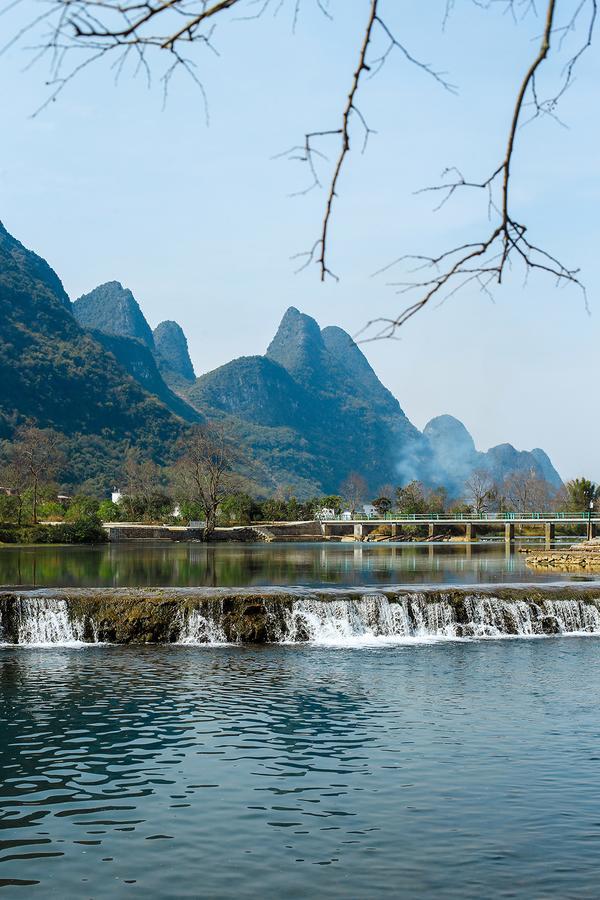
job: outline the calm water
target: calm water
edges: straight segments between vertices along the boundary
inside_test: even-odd
[[[0,547],[0,584],[41,587],[96,586],[202,586],[327,585],[360,586],[432,583],[460,583],[571,580],[575,578],[591,580],[600,576],[582,576],[535,572],[527,567],[522,554],[508,552],[503,544],[372,545],[334,544],[274,544],[236,545],[167,544],[137,545],[118,544],[92,547]]]
[[[592,637],[403,646],[370,650],[299,648],[185,648],[5,649],[1,652],[0,813],[0,882],[7,897],[146,898],[352,898],[356,897],[499,898],[596,898],[600,876],[600,644]]]
[[[0,890],[8,898],[241,898],[487,898],[597,898],[600,879],[600,640],[590,636],[522,640],[415,642],[355,649],[339,646],[196,646],[0,648]],[[357,585],[558,580],[558,575],[533,576],[520,554],[507,554],[503,545],[437,546],[268,545],[204,547],[196,544],[83,548],[8,548],[0,550],[0,583],[31,585]]]

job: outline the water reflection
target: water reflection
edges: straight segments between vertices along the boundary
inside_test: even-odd
[[[424,544],[410,545],[296,544],[216,545],[162,544],[116,544],[94,547],[4,547],[0,549],[0,584],[41,587],[54,586],[202,586],[327,585],[360,586],[417,583],[464,583],[518,581],[554,581],[576,577],[568,574],[534,572],[526,566],[523,556],[503,544]]]
[[[600,660],[595,642],[575,639],[459,644],[355,652],[304,648],[107,648],[41,651],[8,649],[0,653],[0,829],[0,883],[10,896],[115,898],[120,896],[241,898],[431,896],[457,898],[597,895],[600,786],[599,731],[594,698],[600,689]]]

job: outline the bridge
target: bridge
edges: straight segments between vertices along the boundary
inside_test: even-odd
[[[392,540],[400,536],[404,526],[427,526],[429,539],[434,540],[437,533],[443,532],[444,528],[450,526],[464,528],[465,540],[470,541],[475,539],[478,528],[494,526],[503,528],[505,542],[512,543],[515,539],[515,528],[519,526],[538,527],[545,538],[546,545],[555,540],[556,525],[579,526],[584,528],[588,539],[593,538],[600,523],[600,514],[592,511],[570,513],[566,512],[529,512],[525,513],[507,512],[494,512],[474,514],[391,514],[367,516],[363,515],[344,515],[329,517],[323,517],[319,519],[324,537],[340,532],[335,530],[345,526],[344,530],[352,528],[355,540],[361,540],[372,531],[382,525],[390,526]]]

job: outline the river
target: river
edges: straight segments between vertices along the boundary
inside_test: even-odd
[[[166,543],[145,544],[121,543],[90,547],[40,546],[4,547],[0,549],[0,585],[42,587],[137,587],[141,586],[228,587],[283,585],[326,586],[364,586],[410,584],[450,584],[532,582],[536,583],[560,580],[594,580],[598,575],[567,575],[533,570],[527,566],[523,554],[500,543],[462,544],[322,544],[300,543],[234,544]]]
[[[422,632],[392,640],[315,640],[264,644],[194,643],[114,646],[57,639],[46,647],[6,645],[0,648],[0,887],[3,897],[76,898],[294,898],[596,898],[600,873],[600,716],[600,643],[596,632],[581,632],[549,636],[465,638]],[[509,583],[530,581],[532,595],[572,596],[571,591],[594,594],[595,582],[573,576],[538,575],[536,585],[519,554],[507,556],[502,545],[369,547],[305,545],[206,548],[181,545],[172,547],[18,548],[0,551],[0,582],[48,589],[39,596],[54,604],[64,589],[179,586],[181,597],[244,586],[246,593],[281,585],[299,602],[324,587],[340,606],[363,602],[364,592],[399,608],[397,584],[431,605],[430,584],[438,593],[459,584],[466,598],[510,592]],[[34,604],[38,593],[18,590],[19,603]]]

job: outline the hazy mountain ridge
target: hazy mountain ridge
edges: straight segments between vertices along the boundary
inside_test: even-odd
[[[500,482],[508,475],[515,472],[533,472],[539,477],[547,481],[554,487],[559,488],[563,482],[546,453],[538,448],[531,451],[518,451],[508,442],[493,447],[486,451],[477,451],[472,437],[462,422],[450,415],[442,415],[430,420],[425,427],[423,432],[429,443],[432,453],[433,470],[441,474],[447,487],[456,494],[461,490],[466,480],[474,470],[486,470],[493,479]]]
[[[210,407],[211,414],[225,415],[241,420],[255,455],[266,463],[266,456],[281,471],[280,484],[294,484],[307,478],[322,490],[337,491],[342,481],[353,472],[361,472],[372,488],[398,477],[394,461],[401,443],[412,456],[418,457],[424,439],[405,417],[397,401],[381,384],[360,350],[342,329],[326,329],[322,332],[315,320],[292,307],[286,311],[276,334],[263,357],[242,357],[198,378],[187,397],[199,408]],[[269,448],[264,430],[272,427],[273,444]],[[289,434],[295,434],[295,453],[290,451]],[[253,425],[263,429],[260,438],[252,434]]]
[[[72,450],[79,460],[75,474],[100,474],[122,454],[122,447],[137,443],[158,460],[168,457],[184,423],[208,418],[227,422],[248,454],[248,468],[257,473],[256,480],[270,489],[287,487],[301,494],[338,491],[345,478],[354,471],[366,477],[370,491],[418,478],[433,486],[442,484],[459,497],[470,472],[485,467],[498,481],[513,471],[531,470],[558,487],[561,480],[544,450],[520,451],[505,443],[481,453],[463,424],[451,416],[436,416],[421,432],[408,420],[396,398],[381,382],[358,346],[344,330],[334,325],[321,329],[315,320],[290,306],[264,356],[241,357],[195,379],[186,338],[177,322],[164,321],[152,332],[134,295],[115,280],[100,286],[71,304],[57,275],[44,260],[25,248],[0,226],[0,375],[3,385],[0,428],[7,436],[16,424],[30,418],[76,437]],[[85,447],[94,448],[86,460]]]
[[[367,477],[372,492],[385,483],[392,484],[418,478],[433,486],[444,485],[454,497],[463,495],[466,481],[475,469],[484,468],[499,482],[514,471],[532,471],[558,488],[562,481],[543,450],[519,451],[507,443],[483,452],[477,450],[472,437],[463,424],[448,414],[432,419],[421,434],[407,419],[397,399],[382,384],[359,347],[344,330],[334,325],[321,330],[315,320],[290,306],[263,357],[242,357],[199,377],[187,395],[191,403],[211,416],[226,416],[231,423],[243,421],[246,438],[263,462],[268,449],[272,465],[282,468],[281,454],[285,457],[284,475],[315,480],[327,491],[335,491],[353,470]],[[291,433],[296,435],[296,446],[303,449],[297,458],[284,450]],[[273,437],[273,446],[268,447],[268,429],[285,429]],[[253,426],[261,429],[260,445],[252,430]]]

